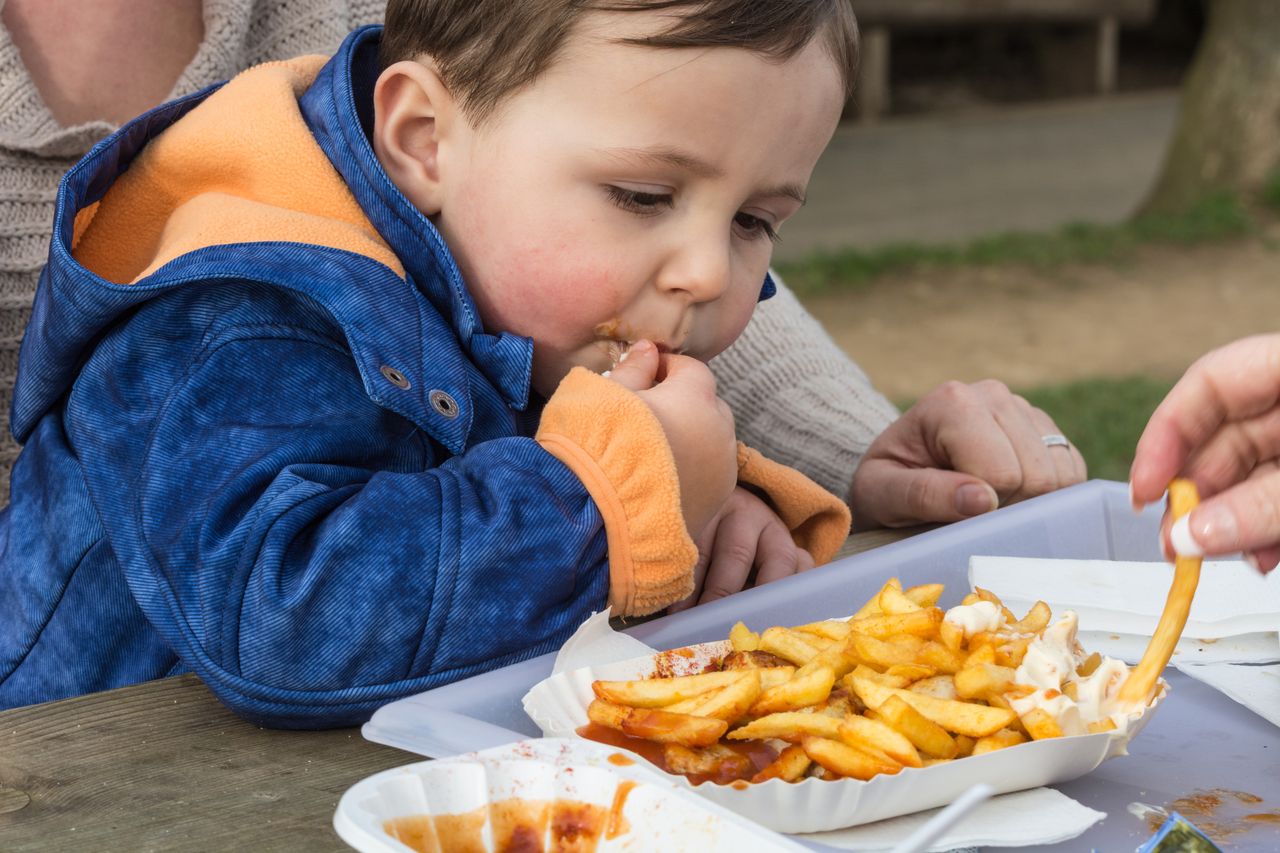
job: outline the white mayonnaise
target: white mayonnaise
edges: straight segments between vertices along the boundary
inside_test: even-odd
[[[1119,688],[1130,671],[1124,662],[1106,656],[1091,675],[1081,678],[1076,670],[1086,657],[1077,640],[1078,616],[1072,611],[1064,611],[1059,620],[1047,627],[1039,638],[1031,643],[1015,675],[1015,683],[1036,687],[1035,692],[1009,702],[1020,716],[1033,708],[1040,708],[1053,716],[1066,735],[1087,733],[1089,724],[1109,719],[1116,724],[1116,731],[1124,732],[1132,718],[1141,714],[1142,707],[1123,706],[1118,699]],[[1075,700],[1061,691],[1068,683],[1074,683]]]
[[[1000,627],[1003,621],[1003,616],[999,607],[992,602],[981,600],[969,605],[963,605],[954,607],[948,610],[944,617],[944,621],[951,622],[962,629],[966,638],[971,637],[975,634],[985,631],[993,631]]]

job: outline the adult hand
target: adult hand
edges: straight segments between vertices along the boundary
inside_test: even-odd
[[[1047,446],[1042,437],[1061,433],[1049,415],[1013,393],[1000,381],[987,380],[971,384],[948,382],[931,391],[875,439],[856,470],[849,495],[856,530],[880,526],[895,527],[930,522],[948,522],[978,515],[1008,504],[1083,481],[1086,475],[1086,464],[1074,446]]]
[[[763,500],[742,487],[736,487],[721,511],[697,539],[699,558],[695,568],[695,590],[688,598],[671,606],[668,612],[675,612],[732,594],[750,586],[757,586],[813,568],[815,562],[810,554],[795,544],[785,524]]]
[[[1131,493],[1136,508],[1158,500],[1173,477],[1187,477],[1195,482],[1203,501],[1178,526],[1177,550],[1193,557],[1199,552],[1217,556],[1242,551],[1259,570],[1267,573],[1280,561],[1280,334],[1244,338],[1206,354],[1191,366],[1154,412],[1138,443],[1130,475]],[[1170,523],[1167,513],[1162,526],[1162,543],[1170,553]]]
[[[722,509],[737,484],[737,451],[733,416],[728,406],[716,395],[716,381],[706,364],[690,357],[660,353],[652,342],[642,340],[633,344],[626,356],[609,374],[612,379],[637,393],[658,419],[673,454],[680,486],[681,505],[689,534],[696,540]]]

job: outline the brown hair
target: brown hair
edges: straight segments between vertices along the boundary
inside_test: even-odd
[[[840,70],[847,94],[851,93],[857,66],[857,30],[849,0],[388,0],[380,56],[383,66],[424,55],[434,58],[443,79],[475,121],[483,121],[509,95],[533,81],[551,65],[575,23],[586,13],[654,10],[671,13],[675,22],[666,30],[638,39],[624,39],[624,43],[663,48],[731,46],[749,50],[782,61],[800,51],[820,32],[825,35],[827,49]]]

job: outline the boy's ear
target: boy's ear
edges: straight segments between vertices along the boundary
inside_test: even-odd
[[[441,208],[441,142],[450,127],[455,107],[452,97],[433,64],[409,60],[395,63],[381,73],[374,88],[374,121],[373,144],[375,153],[391,180],[419,210],[429,217],[439,213]]]

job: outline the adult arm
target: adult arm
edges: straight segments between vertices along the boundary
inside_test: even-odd
[[[1061,433],[1052,418],[995,380],[972,383],[948,382],[929,392],[901,416],[872,386],[864,373],[843,353],[779,280],[777,297],[761,304],[740,340],[712,362],[723,398],[732,406],[741,438],[784,464],[798,468],[833,493],[847,497],[854,513],[854,528],[955,521],[1084,480],[1085,462],[1073,446],[1046,447],[1042,436]]]

